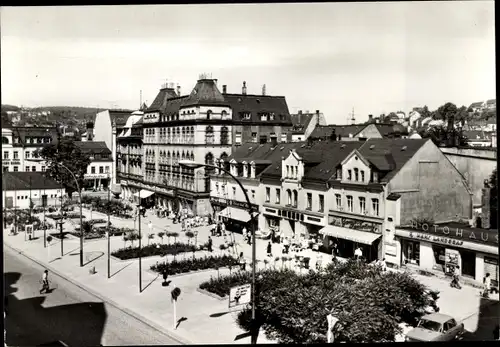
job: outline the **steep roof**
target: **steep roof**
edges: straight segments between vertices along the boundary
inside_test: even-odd
[[[218,89],[215,80],[211,79],[201,79],[197,81],[197,82],[190,95],[185,99],[183,101],[181,106],[184,107],[198,105],[219,105],[223,106],[227,105],[226,101]]]
[[[44,172],[4,172],[2,176],[2,188],[4,191],[11,190],[29,190],[30,186],[32,190],[44,189],[60,189],[61,185],[59,184],[50,177],[46,176]]]
[[[75,146],[79,147],[80,149],[83,153],[100,154],[111,154],[111,150],[109,149],[104,141],[75,141]]]
[[[167,102],[165,107],[161,110],[165,116],[170,116],[170,117],[178,113],[180,108],[185,100],[190,96],[185,95],[187,96],[183,96],[169,99],[169,101]]]
[[[167,104],[167,101],[170,99],[178,96],[173,88],[161,88],[158,94],[151,105],[147,108],[145,112],[148,112],[163,111]]]
[[[111,122],[115,121],[117,127],[122,127],[125,125],[128,118],[132,113],[134,111],[130,110],[108,110],[111,121]]]
[[[249,112],[251,114],[249,122],[254,123],[258,123],[262,122],[260,116],[261,113],[268,113],[276,115],[273,123],[278,123],[292,125],[292,121],[285,97],[281,96],[256,95],[240,94],[223,94],[224,98],[231,108],[233,113],[233,120],[238,121],[242,119],[241,114]]]
[[[57,141],[57,127],[20,127],[14,126],[11,127],[13,136],[16,137],[16,136],[20,138],[19,144],[14,144],[14,146],[41,146],[49,144],[47,143],[28,143],[26,139],[28,137],[50,137],[53,143]]]
[[[328,138],[331,134],[334,128],[336,136],[340,136],[343,138],[349,138],[350,133],[353,137],[356,135],[366,127],[366,125],[328,125],[324,126],[318,125],[313,131],[309,137],[315,139],[319,139]]]
[[[389,171],[385,176],[381,178],[381,182],[389,182],[399,171],[415,154],[429,139],[402,139],[398,138],[392,139],[383,138],[381,139],[371,138],[366,141],[363,144],[358,150],[362,156],[366,159],[380,171]]]
[[[316,117],[316,113],[304,113],[300,112],[296,114],[291,114],[291,119],[294,129],[306,129],[309,125],[312,119]]]
[[[476,107],[480,107],[485,103],[481,101],[482,102],[476,102],[472,103],[469,107],[473,108]]]
[[[383,137],[386,137],[391,136],[396,134],[403,135],[407,135],[408,133],[407,128],[400,124],[380,123],[375,124],[375,125]]]

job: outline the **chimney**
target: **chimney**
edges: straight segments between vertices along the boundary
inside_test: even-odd
[[[335,133],[335,128],[333,128],[331,133],[330,135],[330,139],[331,141],[335,141],[337,140],[336,131]],[[339,136],[339,141],[340,139],[340,134]]]
[[[369,122],[372,122],[373,120],[373,115],[370,114],[368,117],[369,117]]]
[[[227,93],[227,85],[223,85],[222,88],[222,93],[225,94]]]
[[[266,94],[266,87],[265,83],[262,87],[262,95],[265,96]]]
[[[87,134],[87,141],[92,141],[93,137],[94,122],[87,122],[86,126]]]
[[[316,110],[316,125],[318,126],[320,122],[320,111],[318,110]]]
[[[181,96],[181,86],[178,85],[177,88],[177,95],[180,96]]]
[[[299,110],[298,113],[300,115],[302,115],[302,110]]]
[[[243,81],[242,92],[243,95],[246,95],[247,93],[246,81]]]
[[[272,143],[271,147],[274,148],[277,146],[277,138],[278,137],[274,136],[272,137],[271,138],[271,145]]]

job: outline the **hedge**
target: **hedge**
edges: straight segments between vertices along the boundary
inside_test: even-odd
[[[284,343],[326,343],[327,315],[331,312],[340,320],[342,328],[336,337],[336,342],[392,342],[401,331],[399,324],[403,322],[414,326],[428,306],[436,307],[439,292],[430,291],[407,273],[389,272],[382,272],[380,267],[372,267],[356,261],[349,261],[345,263],[334,262],[321,272],[311,271],[303,275],[293,271],[272,269],[260,271],[257,290],[258,296],[257,309],[258,319],[268,338]],[[252,282],[250,273],[238,273],[202,283],[199,287],[221,296],[228,295],[230,287]],[[250,309],[245,309],[238,314],[237,321],[238,325],[248,331],[250,327]]]
[[[142,257],[171,255],[180,253],[189,252],[193,252],[197,250],[196,246],[177,242],[178,243],[172,244],[166,244],[160,245],[156,244],[152,244],[142,247],[141,254]],[[112,255],[122,260],[126,260],[140,257],[139,256],[139,247],[128,247],[126,248],[122,248],[112,253]]]
[[[225,267],[232,267],[238,265],[238,260],[233,257],[225,255],[223,256],[214,256],[199,258],[192,258],[179,261],[175,260],[171,262],[165,264],[163,263],[151,266],[150,269],[157,272],[162,273],[167,270],[168,274],[174,275],[181,273],[186,273],[192,271],[202,270],[209,269],[217,269]]]

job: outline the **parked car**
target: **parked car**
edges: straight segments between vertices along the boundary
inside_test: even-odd
[[[447,315],[439,313],[432,313],[422,317],[416,328],[407,333],[406,338],[406,342],[419,342],[442,341],[451,341],[460,338],[464,332],[464,323],[457,323],[455,319]]]

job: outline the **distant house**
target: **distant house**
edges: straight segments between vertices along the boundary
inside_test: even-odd
[[[489,110],[496,110],[496,99],[491,99],[486,101],[486,104],[485,108]]]
[[[313,132],[317,125],[324,126],[326,125],[326,121],[323,113],[318,110],[314,113],[309,113],[307,110],[304,114],[301,109],[297,114],[291,114],[292,122],[292,142],[298,142],[306,140],[311,134]]]
[[[4,172],[2,176],[2,199],[4,208],[10,208],[27,209],[30,205],[30,198],[33,203],[34,207],[42,205],[45,198],[47,206],[55,206],[57,203],[57,198],[65,194],[65,190],[60,185],[52,179],[46,176],[44,172]]]
[[[409,126],[411,126],[413,128],[417,128],[417,121],[422,117],[420,111],[416,110],[416,108],[409,113]]]
[[[468,142],[467,140],[469,146],[478,147],[492,147],[493,141],[497,142],[495,137],[493,140],[492,135],[497,133],[491,132],[480,131],[472,130],[468,130],[463,132],[463,136],[467,137]]]
[[[485,102],[481,101],[482,102],[476,102],[472,103],[469,107],[470,110],[471,108],[473,112],[481,112],[485,106]]]
[[[463,129],[473,131],[478,131],[493,132],[497,130],[496,123],[496,117],[491,117],[487,119],[474,119],[466,122],[466,126],[465,124]]]
[[[408,132],[406,128],[400,124],[376,123],[368,123],[370,124],[348,125],[339,125],[317,126],[310,136],[310,139],[317,140],[325,140],[330,138],[334,131],[335,135],[335,140],[340,141],[357,141],[372,138],[405,138],[408,136]]]

